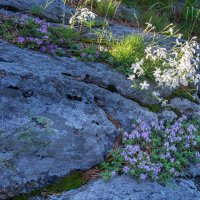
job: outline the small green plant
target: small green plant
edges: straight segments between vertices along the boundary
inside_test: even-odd
[[[43,12],[43,9],[39,6],[32,6],[30,10],[30,13],[37,16],[42,16]]]
[[[29,37],[31,36],[36,38],[40,38],[45,35],[44,34],[44,32],[43,34],[40,30],[39,32],[40,25],[37,23],[35,22],[37,21],[32,18],[27,18],[27,20],[25,24],[23,17],[22,20],[23,21],[21,21],[19,29],[18,29],[21,36],[25,37]]]
[[[132,35],[128,36],[119,41],[114,41],[111,45],[111,47],[109,51],[110,57],[110,64],[117,68],[120,71],[127,75],[130,75],[131,71],[131,65],[139,58],[143,58],[144,56],[144,48],[145,46],[143,37],[138,35]]]
[[[94,3],[95,6],[100,14],[106,17],[110,17],[110,18],[114,17],[115,14],[121,2],[117,0],[95,0]]]
[[[54,43],[60,44],[59,43],[67,44],[71,44],[74,43],[78,40],[79,36],[78,32],[75,32],[73,29],[64,27],[49,27],[49,31],[51,32],[50,37]]]
[[[96,45],[92,44],[88,46],[81,51],[80,55],[80,59],[86,61],[93,61],[93,62],[99,59],[100,55],[100,51],[98,49]]]
[[[174,177],[178,177],[183,173],[190,162],[200,162],[200,155],[199,151],[200,145],[200,129],[198,120],[189,120],[184,116],[173,122],[165,121],[162,120],[158,123],[154,122],[149,123],[139,120],[133,125],[133,130],[129,133],[125,132],[124,135],[121,147],[111,151],[107,161],[102,164],[103,171],[102,175],[104,179],[108,179],[118,174],[129,174],[140,180],[150,179],[151,180],[157,180],[160,182],[164,183]]]
[[[4,38],[9,41],[12,41],[14,36],[15,29],[15,25],[12,20],[8,19],[10,20],[2,21],[4,22],[0,23],[0,37]]]

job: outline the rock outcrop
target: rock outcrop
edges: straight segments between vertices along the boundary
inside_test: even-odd
[[[27,49],[23,49],[0,39],[0,199],[8,199],[19,193],[26,192],[42,187],[69,173],[74,170],[86,170],[103,161],[107,153],[114,145],[121,128],[129,132],[133,121],[139,119],[150,122],[155,121],[159,118],[172,120],[178,116],[170,110],[161,111],[156,114],[148,109],[153,106],[158,106],[159,102],[155,98],[136,88],[131,87],[131,81],[105,64],[84,62],[74,58],[52,56]],[[144,182],[138,183],[128,176],[116,177],[108,182],[101,180],[96,180],[78,189],[62,193],[61,197],[55,196],[47,197],[53,200],[65,200],[98,199],[105,200],[112,199],[116,200],[127,199],[177,200],[181,199],[192,200],[200,199],[200,194],[192,179],[199,180],[199,169],[192,165],[187,176],[191,179],[177,179],[172,186],[162,186],[157,183]],[[0,13],[5,13],[12,16],[21,15],[33,9],[42,8],[42,17],[50,21],[62,21],[63,5],[62,0],[55,0],[44,10],[47,0],[0,0]],[[175,98],[170,101],[170,106],[177,109],[183,114],[200,116],[200,106],[185,99]],[[111,24],[109,30],[117,37],[132,34],[140,34],[142,30],[118,24]],[[74,9],[66,5],[66,17],[69,18]],[[48,199],[45,197],[34,197],[30,200]],[[169,92],[162,90],[162,95],[167,96]],[[168,44],[175,39],[170,39],[164,43]]]
[[[122,84],[129,84],[125,77],[102,64],[93,64],[80,62],[73,58],[61,58],[45,55],[26,49],[22,49],[1,40],[0,45],[0,109],[1,122],[0,131],[0,186],[1,190],[0,194],[14,194],[47,184],[55,176],[63,176],[76,169],[87,169],[102,161],[106,152],[113,146],[119,127],[127,129],[131,127],[132,120],[140,118],[149,121],[157,121],[157,116],[146,108],[141,107],[138,103],[124,97],[122,90]]]

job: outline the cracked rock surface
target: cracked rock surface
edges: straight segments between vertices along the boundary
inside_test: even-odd
[[[1,40],[0,45],[0,192],[1,198],[6,198],[23,191],[28,191],[47,184],[52,181],[53,177],[66,175],[71,171],[77,169],[87,169],[102,161],[106,153],[113,145],[120,127],[127,129],[131,127],[132,120],[140,118],[147,121],[157,121],[157,115],[142,107],[137,103],[130,99],[126,98],[121,88],[123,84],[130,84],[124,76],[110,69],[105,65],[80,62],[73,58],[61,58],[45,55],[26,49],[22,49]],[[137,96],[137,93],[130,93],[130,96]],[[144,93],[141,97],[148,98]]]

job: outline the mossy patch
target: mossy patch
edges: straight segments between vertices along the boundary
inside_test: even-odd
[[[21,194],[10,199],[12,200],[28,200],[29,197],[40,195],[45,192],[49,194],[62,193],[62,192],[77,188],[87,183],[87,181],[83,176],[83,172],[79,171],[74,171],[76,172],[73,172],[69,175],[65,177],[64,177],[59,181],[55,183],[49,185],[41,189],[35,190],[31,192],[26,194]]]

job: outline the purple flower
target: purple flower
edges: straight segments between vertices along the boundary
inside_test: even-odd
[[[25,24],[28,18],[28,16],[26,15],[22,15],[20,20],[20,24],[23,25]]]
[[[33,43],[34,39],[33,37],[29,37],[28,39],[31,43],[32,41]]]
[[[136,158],[129,158],[129,160],[128,160],[131,166],[132,165],[136,165],[134,164],[138,161],[137,160]]]
[[[124,173],[128,173],[130,169],[128,166],[124,166],[122,170]]]
[[[43,43],[41,39],[37,38],[35,38],[35,43],[39,46]]]
[[[112,177],[116,176],[116,171],[112,171],[111,173]]]
[[[141,181],[142,180],[145,180],[147,178],[147,174],[143,174],[143,172],[140,176]]]
[[[170,172],[174,173],[176,171],[174,170],[176,169],[172,168],[171,167]]]
[[[20,36],[19,38],[18,36],[17,42],[20,43],[24,43],[25,42],[25,38]]]
[[[91,59],[92,57],[92,55],[90,53],[88,56],[88,59]]]
[[[177,150],[178,149],[174,146],[172,146],[168,148],[171,149],[169,150],[176,152]]]
[[[49,37],[50,36],[46,35],[42,37],[45,39],[49,39]]]
[[[165,156],[166,158],[170,158],[171,156],[171,155],[168,151]]]
[[[81,53],[81,57],[84,58],[85,58],[86,54],[85,53]]]
[[[99,58],[100,54],[98,51],[95,53],[95,57],[98,58]]]
[[[47,27],[44,25],[40,27],[39,30],[41,33],[47,33],[48,31]]]
[[[139,132],[137,130],[133,130],[129,136],[129,139],[139,138],[140,136]]]
[[[150,171],[151,170],[150,166],[146,165],[142,168],[146,170],[146,171]]]
[[[40,25],[45,21],[38,19],[40,18],[35,18],[35,20],[34,20],[36,24]]]
[[[191,134],[196,131],[196,127],[195,129],[194,125],[190,124],[188,128],[187,127],[187,131]]]
[[[50,48],[49,52],[52,54],[55,54],[55,49],[51,48]]]
[[[140,129],[143,131],[150,131],[151,127],[145,122],[142,122],[140,125]]]
[[[40,49],[41,52],[44,52],[48,49],[44,46],[42,46]]]
[[[128,146],[127,144],[126,149],[128,155],[132,155],[140,151],[140,146],[138,145],[133,145],[135,146],[129,145]]]
[[[145,131],[141,133],[142,137],[148,142],[151,141],[149,137],[150,133],[150,131]]]
[[[200,159],[200,153],[198,152],[196,152],[195,155],[197,159]]]
[[[165,142],[164,145],[164,147],[169,147],[169,142]]]

